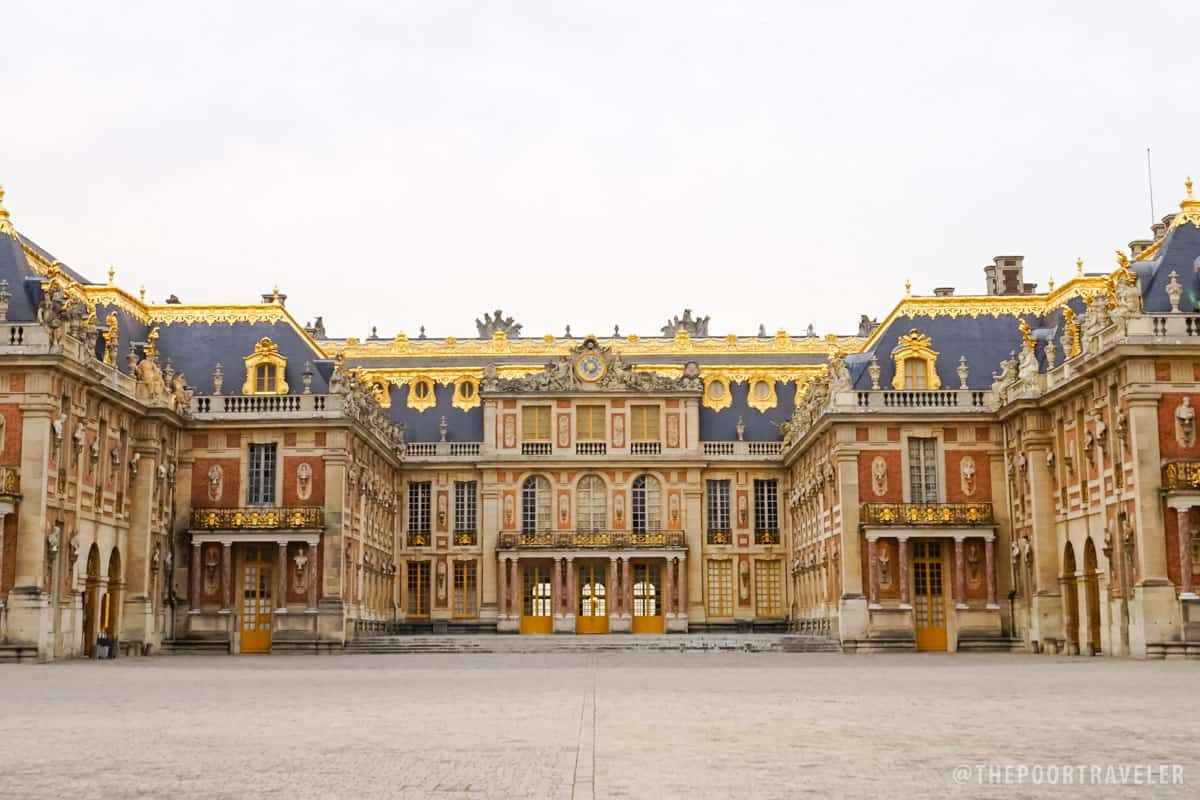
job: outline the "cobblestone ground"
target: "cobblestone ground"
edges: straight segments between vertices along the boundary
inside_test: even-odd
[[[875,796],[976,797],[1200,797],[1200,716],[1195,713],[1195,663],[1011,656],[605,653],[592,656],[538,655],[275,657],[179,657],[0,668],[0,797],[563,798]],[[1066,785],[1061,765],[1088,765],[1087,781],[1136,778],[1131,765],[1156,765],[1138,785]],[[1006,773],[978,772],[977,765],[994,765]]]

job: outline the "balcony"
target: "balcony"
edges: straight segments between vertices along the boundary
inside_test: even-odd
[[[679,531],[665,531],[661,530],[640,532],[624,531],[556,531],[549,530],[524,533],[500,533],[498,547],[503,550],[520,549],[616,549],[639,548],[681,548],[686,546],[685,532]]]
[[[727,545],[732,544],[732,532],[728,529],[714,529],[710,528],[707,532],[707,544],[712,545]]]
[[[983,391],[965,390],[912,391],[904,390],[873,390],[855,392],[857,409],[927,409],[973,411],[987,411],[991,400],[991,392]]]
[[[781,536],[778,528],[770,528],[768,529],[757,529],[755,532],[755,545],[777,545],[781,543]]]
[[[473,546],[477,544],[477,532],[473,530],[464,530],[462,531],[455,531],[453,535],[453,543],[458,546]]]
[[[630,443],[630,453],[635,456],[644,455],[660,455],[662,450],[661,442],[657,441],[635,441]]]
[[[258,508],[224,508],[194,509],[192,516],[192,530],[205,530],[254,531],[261,530],[324,530],[323,509],[319,507]]]
[[[705,457],[712,458],[736,460],[749,459],[771,459],[778,458],[782,453],[783,442],[779,441],[707,441],[702,443],[702,452]]]
[[[953,527],[994,525],[994,519],[991,503],[963,503],[953,504],[931,503],[866,503],[861,506],[860,523],[865,526],[894,526],[898,527],[929,526]]]
[[[552,454],[552,443],[548,441],[526,441],[521,443],[521,454],[535,456],[547,456]]]
[[[265,416],[273,418],[332,418],[341,416],[343,398],[339,395],[300,394],[296,395],[240,395],[196,396],[192,398],[192,414],[198,420],[224,420],[253,418]]]
[[[1162,469],[1162,486],[1164,490],[1200,490],[1200,461],[1176,461],[1166,464]]]
[[[404,450],[406,458],[410,460],[424,460],[428,459],[443,460],[457,460],[477,458],[481,455],[482,442],[421,442],[419,443],[407,443]]]
[[[410,530],[407,532],[406,543],[407,547],[411,548],[422,547],[428,547],[431,543],[431,533],[427,530]]]
[[[581,441],[576,443],[576,455],[582,455],[586,456],[597,455],[606,455],[606,442],[598,441]]]

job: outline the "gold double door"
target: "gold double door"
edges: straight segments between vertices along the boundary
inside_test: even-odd
[[[577,565],[577,585],[576,634],[603,634],[609,631],[608,613],[607,562],[584,562]]]
[[[913,544],[913,605],[916,648],[920,651],[945,651],[947,647],[947,636],[944,588],[944,572],[941,543],[937,541],[915,540]]]
[[[522,561],[522,608],[519,631],[523,634],[549,634],[553,632],[553,570],[550,562]]]
[[[662,571],[660,562],[641,562],[635,561],[632,565],[632,632],[636,634],[649,633],[662,633],[665,631],[662,586]]]
[[[271,648],[272,625],[272,565],[265,561],[259,547],[248,548],[242,568],[242,589],[240,647],[241,653],[269,653]]]

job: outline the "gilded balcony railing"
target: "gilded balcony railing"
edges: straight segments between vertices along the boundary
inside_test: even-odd
[[[765,528],[755,530],[755,544],[760,545],[777,545],[781,543],[780,531],[776,528]]]
[[[1200,461],[1176,461],[1164,465],[1162,473],[1163,477],[1162,482],[1163,488],[1167,490],[1177,490],[1184,489],[1195,490],[1200,489]]]
[[[547,530],[517,533],[501,533],[499,537],[499,549],[612,549],[635,548],[668,548],[685,547],[685,532],[658,530],[641,532],[629,531],[556,531]]]
[[[20,497],[20,473],[18,467],[0,467],[0,496],[11,497]]]
[[[712,545],[727,545],[732,543],[732,534],[731,530],[727,529],[709,528],[707,532],[707,544]]]
[[[280,508],[226,508],[194,509],[192,516],[192,528],[198,530],[276,530],[299,529],[322,529],[324,525],[322,507],[282,507]]]
[[[407,547],[425,547],[431,545],[431,534],[429,531],[409,530],[407,533]]]
[[[990,503],[866,503],[861,506],[860,523],[864,525],[879,526],[937,526],[988,525],[994,522],[992,507]]]

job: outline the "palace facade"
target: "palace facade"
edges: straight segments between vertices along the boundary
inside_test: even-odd
[[[471,337],[338,339],[292,318],[278,289],[245,306],[153,303],[108,281],[92,282],[23,235],[0,206],[0,659],[69,658],[112,646],[124,653],[211,649],[236,653],[337,650],[358,637],[411,632],[551,634],[787,631],[836,639],[845,651],[980,649],[1154,657],[1199,655],[1200,457],[1195,411],[1200,402],[1200,205],[1189,184],[1180,209],[1118,255],[1115,269],[1075,275],[1044,292],[1025,280],[1023,258],[1004,255],[985,268],[984,294],[905,295],[879,324],[864,316],[855,335],[709,335],[709,320],[686,311],[653,336],[527,336],[499,311],[483,315]]]

